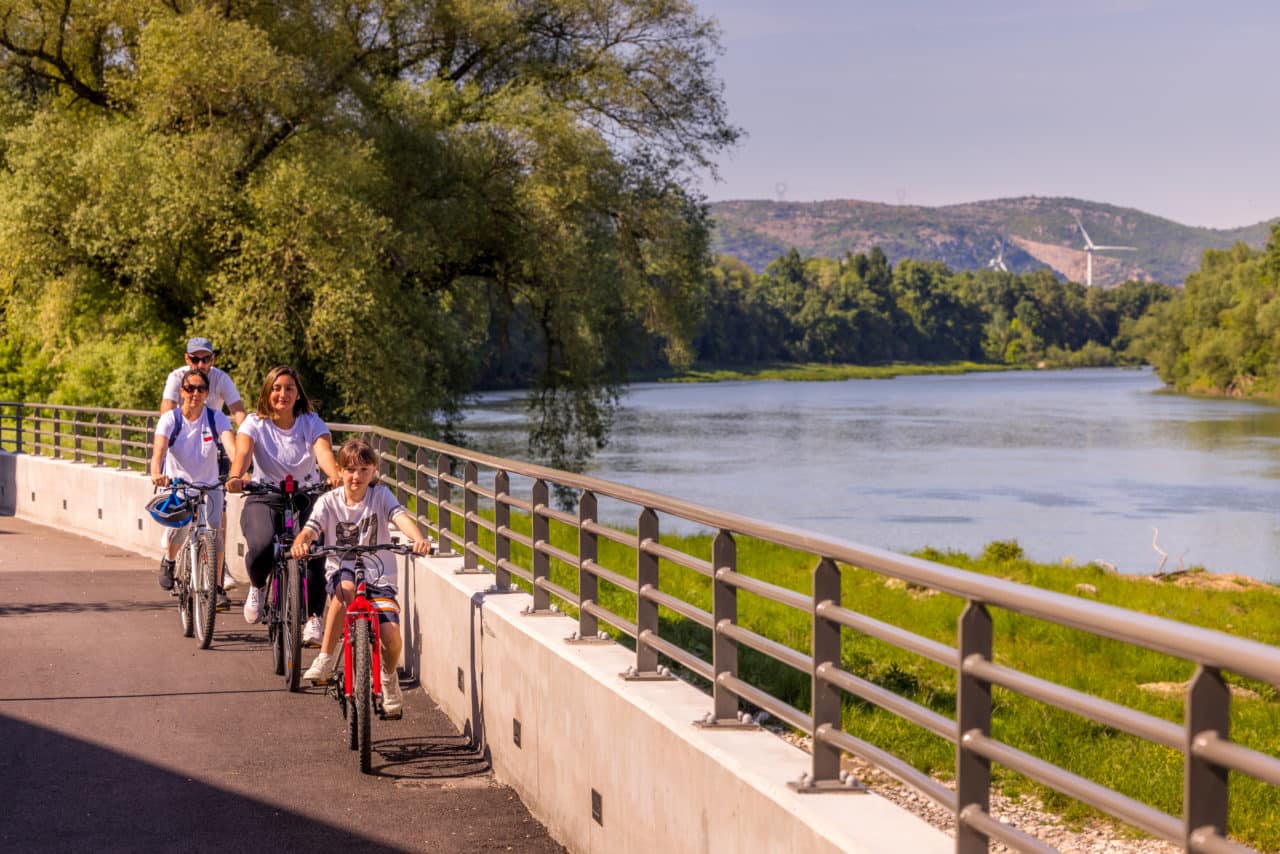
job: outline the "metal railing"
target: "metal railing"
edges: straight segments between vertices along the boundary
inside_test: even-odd
[[[1045,843],[991,816],[989,807],[993,762],[1153,835],[1197,852],[1238,852],[1252,850],[1228,838],[1228,774],[1241,774],[1280,788],[1280,760],[1229,739],[1231,698],[1224,671],[1280,687],[1280,649],[1234,636],[708,508],[632,487],[467,450],[374,426],[331,423],[333,431],[364,434],[381,454],[380,476],[441,544],[441,551],[461,554],[464,572],[493,572],[492,594],[513,590],[516,579],[533,594],[530,616],[554,612],[553,597],[577,609],[578,628],[570,642],[593,642],[603,622],[634,643],[635,663],[625,676],[637,680],[670,678],[663,659],[710,684],[711,708],[699,725],[711,728],[752,725],[743,705],[758,708],[812,737],[812,770],[790,785],[803,793],[855,789],[854,781],[840,769],[843,752],[859,757],[924,794],[957,816],[957,852],[985,851],[991,839],[1021,851],[1053,851]],[[1197,667],[1187,691],[1182,725],[995,663],[992,607],[1187,660]],[[1183,754],[1182,815],[1171,815],[992,737],[994,686]],[[0,402],[0,443],[3,447],[129,468],[151,413]],[[851,566],[957,597],[965,602],[953,647],[862,614],[841,603],[842,574]],[[845,629],[952,669],[956,676],[956,714],[954,720],[845,669],[840,650]],[[842,711],[849,697],[872,704],[955,745],[954,791],[904,760],[842,729]],[[742,572],[738,564],[738,542],[746,538],[814,555],[811,591],[799,592]],[[738,618],[740,591],[795,610],[812,623],[808,650],[799,650],[748,629]],[[744,680],[738,661],[743,647],[807,675],[812,690],[805,710]],[[675,549],[659,540],[662,516],[715,531],[710,560]],[[663,590],[662,561],[692,573],[711,585],[710,611]],[[661,635],[660,608],[711,633],[709,657]],[[602,538],[634,551],[634,575],[598,562]],[[635,512],[635,532],[606,525],[599,518],[602,498]],[[634,601],[634,621],[601,605],[601,582]],[[576,513],[558,509],[550,501],[552,487],[571,490],[578,496]],[[552,523],[570,530],[576,551],[552,544]],[[85,424],[92,425],[93,454],[80,453]],[[564,568],[570,587],[552,580],[553,562]]]

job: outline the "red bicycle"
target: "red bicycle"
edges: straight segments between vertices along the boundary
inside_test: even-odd
[[[361,771],[368,774],[372,768],[371,745],[371,720],[374,713],[384,718],[379,614],[377,607],[368,599],[365,580],[364,555],[379,551],[389,551],[404,555],[414,554],[411,547],[399,544],[315,546],[310,553],[315,556],[333,554],[343,560],[354,558],[355,596],[346,609],[342,650],[342,664],[336,684],[330,688],[338,701],[347,726],[348,745],[351,750],[359,750]]]

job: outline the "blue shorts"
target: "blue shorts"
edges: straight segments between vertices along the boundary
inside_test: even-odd
[[[373,606],[377,609],[380,623],[390,623],[398,625],[400,621],[400,608],[396,598],[397,592],[393,587],[376,587],[372,585],[366,585],[366,595]],[[342,569],[326,578],[326,592],[331,596],[338,596],[337,590],[342,581],[355,582],[354,571]]]

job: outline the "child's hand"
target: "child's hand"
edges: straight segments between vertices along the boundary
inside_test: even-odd
[[[293,542],[291,549],[291,556],[296,559],[302,559],[308,556],[310,550],[311,540],[301,538]]]
[[[428,538],[424,538],[415,541],[412,546],[414,555],[429,555],[432,547],[431,540]]]

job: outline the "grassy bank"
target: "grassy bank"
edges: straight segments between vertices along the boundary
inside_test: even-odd
[[[1256,583],[1251,589],[1213,589],[1213,585],[1120,576],[1095,565],[1038,564],[1025,560],[1015,543],[994,543],[980,556],[925,550],[919,556],[968,570],[1210,628],[1280,646],[1280,590]],[[1184,683],[1195,669],[1187,662],[993,608],[996,662],[1180,724],[1185,713],[1181,692],[1160,693],[1150,686]],[[993,734],[1002,741],[1174,815],[1182,813],[1182,754],[995,688]],[[954,647],[962,599],[914,588],[865,570],[846,567],[843,572],[843,602],[862,613]],[[842,634],[844,668],[949,717],[955,716],[955,671],[847,630]],[[870,704],[846,699],[842,720],[847,730],[946,780],[954,773],[954,746]],[[1234,836],[1263,850],[1280,850],[1280,790],[1232,774],[1231,827]],[[1274,756],[1280,755],[1280,694],[1277,687],[1228,678],[1250,693],[1233,700],[1231,736],[1240,743]],[[812,555],[746,539],[738,541],[739,571],[806,594],[811,590]],[[797,650],[808,651],[811,633],[809,616],[744,592],[739,594],[739,621],[747,628]],[[801,709],[809,709],[809,676],[743,648],[740,661],[742,678]],[[664,560],[660,568],[662,591],[710,611],[710,580]],[[1090,816],[1089,809],[996,766],[995,785],[1007,794],[1033,793],[1070,820]],[[710,661],[711,631],[664,609],[660,612],[661,636]],[[599,564],[634,578],[635,550],[601,539]],[[636,620],[635,596],[602,580],[599,603],[629,621]],[[688,554],[710,560],[711,536],[662,537],[664,543]],[[577,551],[576,531],[553,522],[551,542],[570,553]],[[553,582],[576,591],[577,568],[551,560]],[[529,551],[513,544],[511,557],[521,566],[530,566]],[[512,528],[527,530],[527,520],[517,519]],[[491,550],[491,537],[482,537],[482,546]],[[577,613],[568,603],[559,603],[568,614]]]

